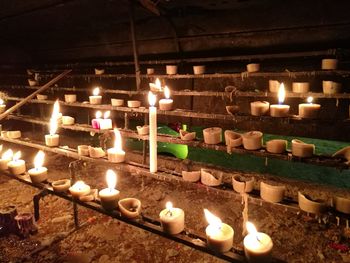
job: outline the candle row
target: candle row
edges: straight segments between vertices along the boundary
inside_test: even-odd
[[[341,92],[342,84],[338,82],[326,80],[322,80],[322,90],[324,94],[328,94],[328,95],[340,93]],[[297,93],[302,93],[300,94],[308,93],[310,89],[310,85],[309,82],[293,82],[292,85],[292,92]],[[281,83],[277,80],[269,80],[269,91],[273,93],[277,93],[279,89],[279,87]]]
[[[262,116],[268,114],[270,111],[270,116],[275,117],[288,117],[289,115],[290,106],[283,104],[285,99],[285,94],[286,96],[284,85],[282,82],[279,87],[278,94],[278,104],[274,104],[270,105],[270,103],[266,101],[256,101],[250,103],[251,115],[256,116]],[[299,104],[299,116],[302,118],[317,118],[321,107],[321,105],[313,103],[313,98],[308,96],[306,103]]]

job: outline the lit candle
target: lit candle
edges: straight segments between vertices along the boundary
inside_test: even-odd
[[[76,183],[72,185],[69,189],[70,192],[73,197],[78,198],[82,196],[87,195],[89,194],[91,189],[89,185],[86,184],[82,181],[77,181]]]
[[[60,135],[56,134],[57,128],[57,120],[53,118],[51,118],[50,121],[50,127],[49,134],[45,135],[45,141],[46,145],[51,147],[58,146],[59,144],[59,136]]]
[[[156,96],[151,92],[149,92],[148,95],[149,105],[150,103],[149,112],[149,138],[150,158],[150,172],[154,173],[157,172],[157,108],[154,106],[156,102]]]
[[[8,162],[10,162],[13,156],[13,151],[10,149],[6,151],[2,154],[0,161],[0,170],[7,170],[8,168]]]
[[[19,151],[13,155],[12,161],[9,161],[8,164],[8,168],[11,174],[14,175],[19,175],[25,173],[26,169],[25,161],[20,159],[21,157],[21,152]]]
[[[112,120],[110,118],[110,111],[106,111],[104,114],[103,120],[102,118],[100,121],[100,129],[103,130],[112,129]]]
[[[308,97],[307,99],[307,103],[305,103],[299,104],[299,116],[302,118],[317,118],[320,110],[321,106],[320,104],[316,104],[312,103],[313,101],[313,97]]]
[[[173,101],[174,100],[170,99],[170,91],[168,87],[166,86],[165,85],[164,92],[165,99],[163,99],[159,100],[159,109],[162,110],[172,110]]]
[[[223,253],[228,251],[232,248],[233,244],[234,231],[232,227],[224,223],[222,223],[221,219],[213,214],[208,210],[204,209],[205,216],[207,221],[209,224],[206,228],[207,243],[208,247],[218,252]]]
[[[285,105],[283,104],[285,97],[285,90],[284,85],[285,84],[281,83],[279,88],[278,95],[278,100],[279,104],[275,104],[270,106],[270,115],[273,117],[287,117],[289,112],[290,107],[289,105]]]
[[[60,113],[59,101],[57,100],[56,100],[53,106],[53,109],[51,117],[52,119],[56,119],[58,124],[62,123],[62,113]]]
[[[120,192],[119,191],[115,189],[117,181],[117,178],[115,172],[111,170],[107,170],[106,177],[107,184],[108,188],[102,189],[99,193],[99,199],[100,197],[102,207],[107,210],[112,210],[117,207]]]
[[[181,233],[184,229],[184,227],[185,215],[183,210],[179,208],[174,208],[172,203],[167,201],[166,205],[166,209],[162,210],[159,215],[162,228],[164,232],[169,234],[174,235]]]
[[[150,91],[154,92],[158,92],[162,91],[162,88],[160,80],[157,78],[155,82],[156,83],[149,83]]]
[[[122,150],[122,144],[121,135],[118,129],[115,128],[114,131],[115,136],[114,147],[107,150],[108,160],[113,163],[120,163],[125,161],[125,151]]]
[[[247,222],[246,225],[247,230],[249,234],[245,237],[243,243],[244,243],[244,247],[245,255],[248,261],[251,262],[270,262],[271,260],[271,252],[273,247],[273,243],[270,237],[266,234],[261,232],[257,232],[256,228],[255,227],[253,223]]]
[[[102,100],[102,96],[98,94],[100,94],[100,89],[99,87],[95,87],[93,91],[93,95],[91,96],[89,96],[89,100],[90,104],[92,104],[96,105],[101,104]]]
[[[95,119],[92,119],[92,128],[96,129],[100,129],[100,125],[102,114],[102,112],[101,111],[97,111],[95,114]]]
[[[5,106],[4,101],[3,99],[0,99],[0,113],[4,112],[6,108],[6,104]]]
[[[40,183],[46,180],[47,180],[47,168],[43,166],[45,155],[45,153],[44,152],[40,150],[37,154],[34,159],[34,168],[33,168],[27,171],[33,183]]]
[[[66,104],[67,103],[72,103],[76,102],[77,97],[76,94],[65,94],[64,96]]]
[[[265,101],[255,101],[250,103],[251,113],[251,115],[256,116],[262,116],[268,113],[270,105],[269,102]]]

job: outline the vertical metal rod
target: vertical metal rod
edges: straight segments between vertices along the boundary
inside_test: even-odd
[[[129,117],[127,112],[125,112],[124,115],[124,127],[125,129],[129,129]]]
[[[147,150],[148,141],[144,140],[143,141],[143,159],[142,164],[145,165],[146,163],[147,156],[147,152],[148,148]],[[148,119],[148,114],[144,114],[144,125],[148,125],[149,117]]]
[[[73,197],[73,210],[74,222],[76,229],[79,228],[79,222],[78,207]],[[80,161],[78,160],[79,161],[74,161],[69,164],[69,169],[72,182],[73,185],[76,182],[75,169],[76,164]]]
[[[136,38],[135,26],[134,11],[134,2],[135,1],[131,0],[129,2],[129,9],[130,27],[131,35],[133,51],[134,63],[135,67],[136,83],[136,89],[139,90],[140,90],[141,82],[141,78],[140,74],[141,74],[138,56],[138,52]]]

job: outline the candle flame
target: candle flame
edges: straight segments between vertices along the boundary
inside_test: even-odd
[[[278,91],[278,100],[279,104],[283,104],[283,103],[285,99],[285,88],[283,83],[281,83]]]
[[[204,211],[207,222],[215,228],[220,229],[222,224],[222,223],[221,219],[210,212],[209,210],[205,209],[204,210]]]
[[[57,120],[56,118],[51,118],[50,120],[49,129],[49,133],[50,135],[54,135],[56,132],[58,127]]]
[[[156,95],[154,95],[150,90],[148,94],[148,99],[150,106],[154,106],[156,102]]]
[[[108,119],[110,116],[110,111],[106,111],[104,114],[104,119]]]
[[[164,95],[166,99],[169,99],[170,97],[170,89],[166,86],[165,85],[164,91]]]
[[[249,234],[256,234],[257,232],[257,230],[254,224],[248,221],[247,223],[246,221],[246,228]]]
[[[122,150],[122,141],[120,132],[116,127],[114,130],[115,139],[114,144],[114,148],[119,151],[120,150]]]
[[[157,78],[156,77],[155,86],[161,90],[161,83],[159,79]]]
[[[80,181],[78,181],[72,186],[74,189],[81,190],[86,184],[82,181],[78,180]]]
[[[17,151],[13,156],[12,160],[14,161],[18,161],[21,157],[21,151]]]
[[[59,106],[59,102],[60,101],[56,100],[53,107],[53,110],[51,118],[57,120],[59,117],[60,110]]]
[[[97,111],[95,115],[96,117],[96,119],[100,119],[102,116],[102,112],[101,111]]]
[[[173,210],[173,206],[172,202],[168,201],[166,204],[166,208],[168,211],[172,211]]]
[[[44,162],[45,154],[44,152],[40,150],[39,152],[38,150],[38,152],[34,159],[34,167],[37,169],[42,167]]]
[[[4,100],[0,98],[0,105],[3,105],[4,104]]]
[[[313,96],[312,98],[311,96],[307,98],[307,102],[311,104],[313,101]]]
[[[9,160],[12,159],[13,155],[13,151],[10,149],[8,150],[3,153],[1,158],[5,160]]]
[[[117,182],[117,178],[116,173],[112,170],[108,169],[106,173],[106,177],[107,185],[109,189],[115,189]]]
[[[93,89],[93,96],[98,96],[100,92],[100,88],[98,87],[97,87]]]

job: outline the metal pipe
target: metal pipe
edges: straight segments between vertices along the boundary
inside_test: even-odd
[[[136,79],[136,89],[140,91],[141,79],[140,77],[141,73],[139,64],[138,53],[136,37],[135,25],[134,12],[134,2],[133,0],[129,0],[129,9],[130,29],[132,43],[133,51],[134,62]]]

